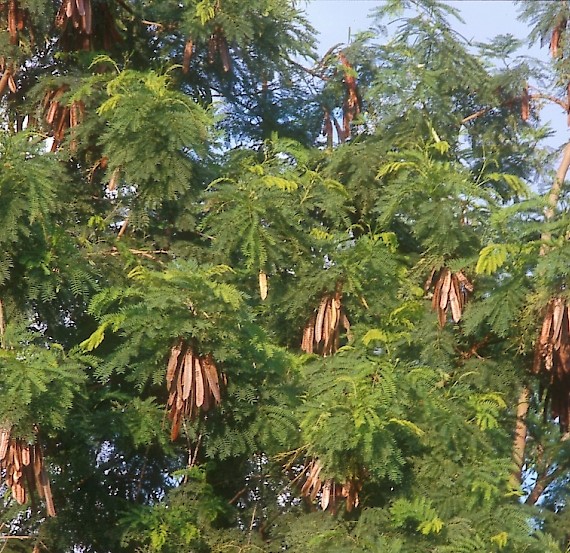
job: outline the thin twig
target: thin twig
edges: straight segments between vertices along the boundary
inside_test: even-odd
[[[160,23],[143,19],[142,18],[141,23],[142,23],[149,26],[155,26],[159,29],[162,30],[164,29],[164,25]]]
[[[247,491],[247,487],[244,487],[236,493],[228,502],[228,504],[232,504],[239,499],[240,496],[243,495],[244,492]]]
[[[5,325],[4,306],[2,301],[0,298],[0,346],[3,350],[5,347],[5,338],[4,340],[5,332]]]
[[[461,120],[461,124],[464,124],[477,118],[483,115],[484,115],[493,109],[492,107],[488,107],[480,110],[466,117]]]
[[[197,457],[201,443],[202,438],[202,434],[199,434],[195,446],[193,455],[190,456],[190,459],[189,468],[191,468],[195,465]]]
[[[132,254],[141,256],[154,261],[159,261],[153,255],[170,255],[170,252],[165,250],[154,250],[148,251],[130,248],[127,250]],[[109,253],[109,255],[114,256],[120,255],[121,252],[116,248],[114,246]]]
[[[251,539],[253,528],[255,522],[255,518],[257,509],[257,502],[254,507],[253,511],[249,528],[248,545],[251,544]]]
[[[122,225],[120,229],[118,234],[117,239],[120,239],[124,234],[127,228],[129,221],[129,217],[127,216]]]

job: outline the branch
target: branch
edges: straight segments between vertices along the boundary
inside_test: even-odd
[[[570,167],[570,142],[566,144],[563,152],[563,156],[559,167],[557,171],[555,179],[551,189],[548,195],[548,206],[545,211],[545,217],[548,222],[553,218],[560,194],[563,183]],[[543,233],[542,238],[544,240],[550,239],[550,233]]]
[[[301,64],[290,58],[286,56],[287,61],[307,73],[324,81],[328,81],[330,79],[322,74],[323,73],[315,69],[306,68]],[[317,66],[320,70],[324,69],[325,64],[327,60],[338,47],[342,45],[342,43],[337,43],[329,48],[320,61]]]
[[[568,102],[565,102],[560,99],[548,94],[538,92],[534,94],[529,95],[529,99],[545,99],[550,101],[560,106],[564,111],[568,112],[570,108]]]
[[[548,474],[549,467],[541,474],[537,478],[533,487],[529,495],[525,501],[525,505],[535,505],[547,487],[563,473],[568,469],[565,465],[558,465],[555,470]]]
[[[488,107],[480,110],[466,117],[461,120],[461,124],[464,124],[477,118],[483,115],[484,115],[493,109],[495,109],[492,107]]]
[[[228,502],[228,504],[233,504],[243,493],[247,491],[247,487],[244,487],[236,493]]]
[[[456,348],[459,354],[461,355],[462,359],[467,360],[475,356],[479,359],[483,359],[478,352],[479,349],[487,345],[490,340],[491,336],[487,334],[481,341],[477,342],[470,347],[467,351],[461,351],[460,349]]]
[[[147,19],[142,19],[141,22],[142,23],[148,26],[155,26],[158,28],[156,29],[162,30],[164,29],[164,25],[160,23],[152,21],[146,20]]]
[[[122,225],[117,236],[117,240],[119,240],[124,234],[127,228],[129,221],[129,217],[127,216]]]
[[[496,107],[502,107],[520,99],[518,98],[510,99],[506,100],[497,106],[487,107],[477,111],[461,120],[461,124],[464,124],[468,122],[476,119],[486,114],[492,110]],[[560,99],[548,94],[539,92],[529,95],[529,99],[533,100],[542,99],[548,100],[560,106],[566,112],[570,111],[570,105]]]
[[[320,72],[316,70],[308,68],[297,62],[287,57],[287,61],[298,68],[310,75],[320,79],[324,81],[328,81],[330,79],[329,78],[325,76]]]

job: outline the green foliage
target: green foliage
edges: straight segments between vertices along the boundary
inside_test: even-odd
[[[65,427],[67,415],[77,395],[81,393],[81,386],[85,379],[81,360],[68,355],[59,344],[54,343],[46,344],[41,336],[24,333],[20,329],[8,327],[2,341],[5,349],[0,349],[0,385],[5,399],[0,408],[0,421],[14,427],[16,433],[29,438],[37,424],[49,433]]]
[[[405,525],[410,521],[418,523],[416,530],[425,535],[433,533],[439,533],[442,529],[444,525],[443,521],[437,516],[436,512],[431,506],[429,501],[418,499],[413,502],[403,499],[399,499],[394,503],[390,509],[393,521],[395,527],[401,527]]]
[[[92,1],[92,29],[86,33],[88,18],[74,13],[89,2],[64,3],[56,26],[53,4],[44,0],[20,0],[14,29],[8,4],[0,5],[1,73],[13,75],[0,100],[0,423],[28,442],[40,435],[59,517],[47,520],[39,504],[16,505],[3,459],[0,516],[6,553],[29,549],[101,552],[298,553],[559,553],[568,548],[568,444],[555,427],[568,397],[555,386],[564,375],[534,375],[532,359],[545,308],[553,297],[568,298],[570,257],[567,189],[554,187],[554,154],[542,146],[550,131],[540,125],[538,99],[566,97],[568,80],[567,3],[526,2],[520,11],[533,27],[530,38],[552,43],[553,64],[539,66],[518,52],[519,43],[507,34],[482,45],[467,44],[453,27],[458,10],[438,0],[388,0],[375,11],[374,28],[314,62],[314,33],[292,0]],[[221,392],[219,404],[183,419],[177,440],[171,441],[166,372],[173,347],[182,342],[216,362]],[[326,356],[303,353],[317,320],[339,336]],[[527,430],[520,486],[513,468],[512,441],[523,419]],[[520,418],[520,390],[531,389],[528,414]],[[385,40],[378,31],[393,17],[400,18]],[[563,342],[550,345],[561,359],[567,353]],[[334,294],[338,310],[319,308]],[[453,272],[453,290],[438,278]],[[321,466],[319,476],[307,474],[307,466]]]
[[[49,223],[50,217],[56,210],[61,210],[57,197],[58,189],[65,178],[65,172],[63,177],[56,156],[42,152],[42,144],[37,136],[27,133],[19,133],[14,136],[2,130],[0,134],[0,154],[2,161],[2,170],[0,174],[0,193],[1,197],[0,220],[3,230],[0,242],[2,249],[10,251],[17,240],[30,237],[32,228],[37,227],[41,230]]]
[[[177,198],[192,186],[192,167],[205,154],[207,142],[210,138],[211,117],[207,111],[183,94],[169,88],[169,74],[160,75],[154,72],[142,73],[131,70],[124,70],[107,83],[108,98],[98,109],[98,114],[106,118],[107,124],[99,139],[103,152],[109,158],[108,175],[118,169],[123,177],[122,193],[128,198],[136,192],[136,201],[141,203],[143,207],[156,207],[160,202]]]
[[[206,234],[211,235],[216,244],[216,250],[239,266],[243,264],[249,270],[282,270],[301,258],[311,256],[311,247],[318,247],[319,241],[326,242],[330,232],[347,220],[344,204],[346,193],[342,185],[334,180],[323,176],[309,159],[309,153],[298,144],[287,140],[279,140],[274,136],[274,141],[267,141],[260,155],[241,155],[234,161],[230,160],[230,168],[239,175],[237,179],[230,174],[211,183],[204,198],[206,215],[201,226]]]
[[[190,548],[194,550],[205,550],[206,546],[202,528],[213,523],[220,514],[224,513],[226,507],[215,496],[211,487],[206,483],[205,474],[197,468],[183,471],[185,482],[178,491],[170,497],[170,501],[151,507],[139,507],[128,512],[122,517],[120,524],[125,530],[121,542],[125,546],[137,544],[140,551],[157,552],[177,551],[181,548]]]
[[[502,244],[490,244],[482,249],[479,255],[479,260],[477,261],[476,272],[486,274],[492,274],[503,265],[507,258],[508,252],[508,247]]]

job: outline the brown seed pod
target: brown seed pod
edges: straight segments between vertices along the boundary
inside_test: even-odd
[[[178,436],[180,426],[184,418],[194,419],[202,412],[206,412],[212,407],[219,404],[221,400],[220,380],[218,370],[210,354],[203,356],[197,355],[189,344],[183,340],[179,340],[171,349],[166,371],[166,377],[167,389],[169,394],[167,404],[169,418],[172,422],[171,431],[171,439],[175,440]]]
[[[8,85],[9,80],[11,76],[10,69],[6,68],[0,79],[0,95],[2,95]]]
[[[54,507],[50,485],[43,457],[42,448],[36,434],[36,441],[32,444],[11,436],[11,428],[6,424],[0,431],[0,471],[5,474],[4,482],[11,490],[13,498],[20,504],[25,504],[36,490],[40,497],[44,498],[46,505],[46,511],[49,516],[55,516],[56,512]]]
[[[266,300],[268,293],[268,282],[267,275],[265,272],[261,270],[258,277],[259,283],[260,296],[262,300]]]
[[[190,63],[193,52],[194,45],[193,41],[190,37],[186,42],[183,55],[183,61],[182,65],[183,73],[188,73],[190,68]]]
[[[426,282],[425,289],[427,290],[433,284],[432,309],[437,312],[439,324],[442,328],[447,320],[448,313],[451,313],[452,320],[456,323],[460,321],[463,314],[463,310],[469,294],[474,290],[473,285],[461,270],[453,274],[448,267],[443,267],[438,274],[433,271]]]
[[[554,28],[551,36],[549,48],[552,57],[555,58],[562,56],[562,52],[560,50],[562,36],[565,30],[566,30],[567,22],[566,18],[562,18],[559,22]]]
[[[521,117],[524,122],[528,121],[530,114],[530,97],[529,92],[527,87],[524,87],[521,99]]]
[[[344,139],[350,137],[351,132],[350,125],[353,120],[362,110],[362,103],[360,94],[357,85],[353,67],[348,61],[344,53],[341,52],[337,55],[343,67],[344,73],[345,97],[343,104],[343,135]]]
[[[311,315],[303,330],[301,349],[307,353],[318,353],[324,356],[328,356],[334,354],[338,348],[341,325],[348,334],[350,330],[350,323],[342,307],[342,294],[340,286],[337,286],[337,290],[331,294],[325,294],[322,298],[318,307]]]
[[[346,509],[349,512],[359,505],[359,493],[362,487],[362,483],[360,479],[347,479],[344,483],[339,483],[331,478],[321,479],[323,467],[319,459],[311,458],[306,461],[302,471],[295,481],[304,481],[300,491],[301,495],[307,498],[311,501],[315,501],[319,498],[318,502],[322,510],[330,509],[334,512],[337,508],[339,501],[346,500]]]

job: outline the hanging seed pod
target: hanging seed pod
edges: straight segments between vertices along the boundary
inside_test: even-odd
[[[114,14],[114,10],[109,1],[102,0],[96,3],[94,8],[91,0],[63,0],[55,19],[55,26],[60,32],[60,44],[63,51],[102,49],[109,50],[117,43],[122,41],[123,39],[117,27],[117,22]],[[127,3],[119,2],[123,9],[131,11]],[[94,16],[96,20],[94,25]]]
[[[524,87],[521,99],[521,117],[524,122],[528,121],[530,113],[530,96],[527,87]]]
[[[69,128],[74,128],[83,121],[85,112],[85,105],[83,101],[79,100],[74,100],[69,106],[61,102],[62,96],[70,90],[68,84],[62,84],[57,88],[47,90],[43,98],[42,103],[45,121],[49,126],[51,130],[51,136],[54,138],[51,150],[54,151],[60,146],[64,139]],[[75,151],[77,147],[76,139],[72,139],[70,145],[70,150]]]
[[[185,418],[193,420],[202,412],[206,412],[212,407],[221,403],[221,394],[219,373],[211,355],[201,356],[196,354],[186,341],[180,339],[171,349],[166,371],[166,381],[169,394],[167,405],[168,409],[168,415],[172,422],[171,431],[171,439],[175,440],[178,436],[181,422]]]
[[[566,30],[567,22],[566,18],[562,18],[559,23],[555,26],[551,35],[550,43],[549,47],[552,58],[556,58],[563,55],[560,50],[562,34]]]
[[[362,482],[358,479],[348,479],[344,483],[340,484],[331,478],[325,479],[320,478],[323,467],[319,459],[312,458],[307,460],[300,475],[294,480],[299,481],[305,480],[300,490],[301,495],[312,501],[319,499],[319,505],[323,511],[329,509],[335,512],[339,501],[346,500],[346,510],[349,512],[359,505],[359,493],[362,487]]]
[[[4,72],[0,78],[0,96],[3,94],[6,89],[8,85],[9,79],[11,78],[11,74],[10,71],[7,67],[4,71]]]
[[[208,62],[211,64],[215,63],[217,54],[219,56],[225,73],[231,71],[231,58],[229,52],[229,47],[223,29],[218,25],[210,36],[208,46]]]
[[[327,148],[331,149],[333,146],[333,125],[330,113],[329,111],[325,109],[322,133],[326,138],[327,144]]]
[[[342,307],[342,297],[341,286],[337,285],[335,293],[329,294],[325,294],[321,300],[319,306],[312,314],[304,328],[301,345],[302,352],[311,353],[318,353],[324,356],[328,356],[333,354],[338,350],[341,326],[348,335],[350,331],[350,323]]]
[[[344,53],[340,52],[338,57],[343,67],[344,73],[345,96],[343,104],[343,133],[345,139],[350,137],[351,132],[350,125],[353,120],[362,110],[362,103],[360,94],[357,85],[353,67],[348,61]]]
[[[18,7],[17,0],[8,0],[8,31],[10,39],[9,40],[11,45],[18,45]]]
[[[44,499],[48,516],[56,516],[49,480],[46,469],[41,446],[37,438],[35,443],[31,444],[11,436],[11,430],[10,426],[4,426],[0,431],[0,471],[5,475],[4,482],[11,490],[13,498],[20,504],[26,503],[32,494],[37,491],[40,497]]]
[[[468,294],[473,292],[474,289],[472,284],[461,270],[453,274],[449,268],[443,267],[436,278],[434,270],[430,275],[425,286],[426,291],[433,283],[434,289],[432,299],[432,309],[437,312],[439,325],[443,327],[446,322],[448,313],[451,313],[452,320],[456,323],[461,320],[465,304],[468,298]]]
[[[113,172],[111,176],[111,178],[108,184],[107,189],[109,191],[114,191],[116,188],[120,178],[120,169],[118,166]]]
[[[262,300],[266,300],[268,293],[268,286],[267,275],[264,271],[260,271],[258,281],[259,279],[259,284],[260,296]]]
[[[183,73],[187,74],[189,71],[191,58],[193,53],[193,49],[194,45],[192,39],[189,38],[186,42],[183,55],[183,60],[182,67]]]
[[[229,51],[229,47],[225,36],[221,30],[217,42],[218,46],[218,50],[222,63],[223,68],[225,72],[229,72],[232,66],[231,59]]]

